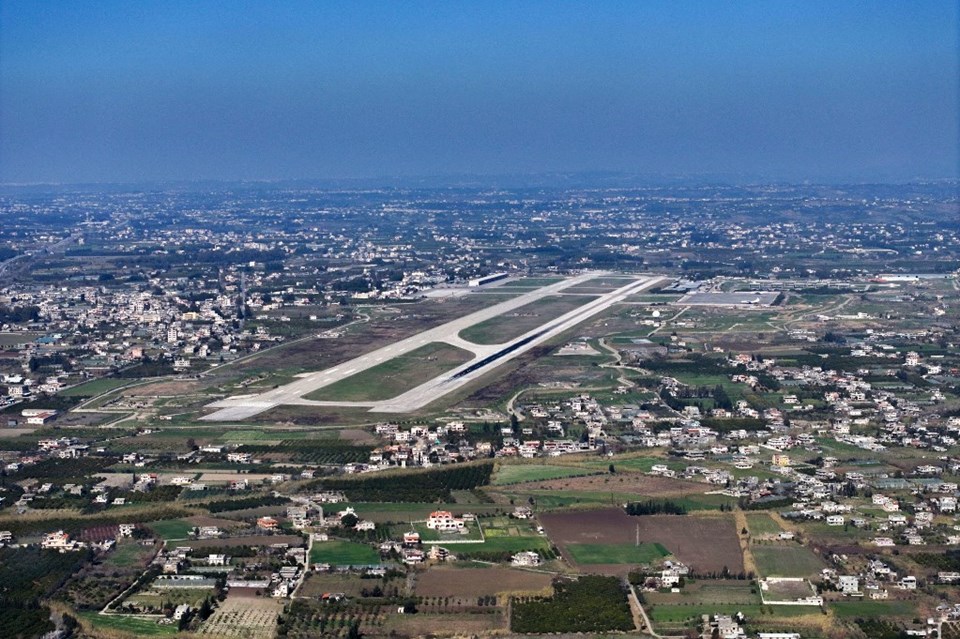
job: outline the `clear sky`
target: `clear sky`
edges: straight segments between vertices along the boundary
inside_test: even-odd
[[[0,182],[47,182],[316,178],[605,171],[651,174],[739,174],[748,179],[881,180],[957,177],[960,78],[957,0],[868,1],[816,0],[505,2],[223,1],[86,0],[73,2],[2,0],[0,4]]]

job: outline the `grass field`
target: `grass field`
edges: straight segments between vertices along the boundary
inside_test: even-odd
[[[80,612],[79,617],[97,629],[126,632],[133,636],[172,636],[177,634],[177,624],[159,625],[153,620],[140,618],[127,615],[101,615],[96,612]]]
[[[306,399],[336,401],[378,401],[392,398],[472,359],[473,355],[467,351],[445,343],[430,343],[378,365],[308,394]]]
[[[595,473],[599,471],[592,469],[587,469],[574,466],[562,466],[538,464],[511,464],[500,466],[491,482],[495,485],[504,485],[561,478],[577,476]]]
[[[796,577],[815,577],[825,565],[811,550],[802,546],[756,545],[751,547],[751,552],[761,576]]]
[[[110,565],[121,567],[126,567],[139,564],[144,555],[148,555],[153,552],[149,547],[145,548],[135,541],[127,540],[118,544],[108,556],[107,561]]]
[[[346,541],[329,541],[325,542],[315,542],[310,552],[310,564],[323,563],[338,565],[365,565],[381,563],[378,551],[371,546],[359,543]]]
[[[515,309],[506,314],[492,318],[474,325],[461,331],[459,335],[462,339],[478,344],[499,344],[509,341],[591,301],[597,298],[589,296],[550,296]]]
[[[550,548],[550,541],[543,535],[538,534],[530,522],[502,517],[481,518],[480,522],[483,528],[485,542],[480,544],[473,544],[458,546],[454,549],[455,554],[461,555],[476,552],[517,552],[523,550],[538,550]]]
[[[856,600],[832,602],[827,605],[840,617],[844,618],[899,617],[912,617],[916,615],[916,602],[889,600],[865,600]]]
[[[130,384],[135,380],[128,379],[102,378],[89,381],[62,391],[58,394],[68,397],[93,397],[114,389]]]
[[[485,543],[457,546],[451,550],[459,556],[468,556],[473,553],[498,552],[516,552],[528,550],[540,550],[549,548],[549,541],[545,537],[521,536],[490,536],[485,528],[486,539]]]
[[[184,520],[177,519],[175,520],[165,520],[148,523],[147,526],[157,535],[165,540],[187,539],[190,531],[192,531],[195,526],[189,522]]]
[[[623,563],[638,564],[646,564],[671,554],[660,543],[642,543],[638,546],[631,544],[567,544],[566,549],[577,564],[619,564]]]
[[[771,535],[775,535],[783,530],[778,523],[766,513],[751,513],[746,515],[747,523],[747,528],[752,536]]]

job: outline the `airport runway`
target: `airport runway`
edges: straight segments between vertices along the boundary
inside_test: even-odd
[[[303,399],[303,396],[355,374],[433,342],[444,342],[469,350],[475,354],[474,362],[495,352],[501,347],[494,345],[476,345],[460,339],[457,335],[464,329],[543,298],[557,294],[566,289],[610,273],[602,271],[585,273],[526,293],[417,334],[348,361],[332,368],[300,376],[296,381],[260,394],[234,396],[208,405],[219,410],[200,419],[210,421],[239,421],[280,405],[300,404],[374,407],[377,402],[363,403],[338,402],[330,404]]]

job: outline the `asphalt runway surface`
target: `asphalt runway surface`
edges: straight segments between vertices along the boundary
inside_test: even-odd
[[[477,345],[460,338],[458,333],[469,327],[547,297],[560,294],[565,290],[596,278],[611,275],[606,272],[589,272],[540,288],[425,331],[362,355],[329,369],[303,375],[293,382],[260,394],[235,396],[208,405],[219,410],[202,418],[207,421],[240,421],[280,405],[342,406],[368,408],[371,412],[390,413],[412,412],[467,384],[545,341],[589,319],[628,297],[666,281],[663,277],[640,277],[613,291],[598,296],[595,300],[553,319],[517,338],[498,345]],[[433,342],[444,342],[474,353],[473,359],[389,400],[363,402],[305,400],[306,395]]]

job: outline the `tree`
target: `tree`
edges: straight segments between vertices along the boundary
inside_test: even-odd
[[[348,528],[354,528],[360,519],[356,515],[349,513],[340,518],[340,522],[341,526]]]
[[[610,465],[609,463],[608,472],[611,474],[615,474],[616,472],[615,466],[612,462]]]

